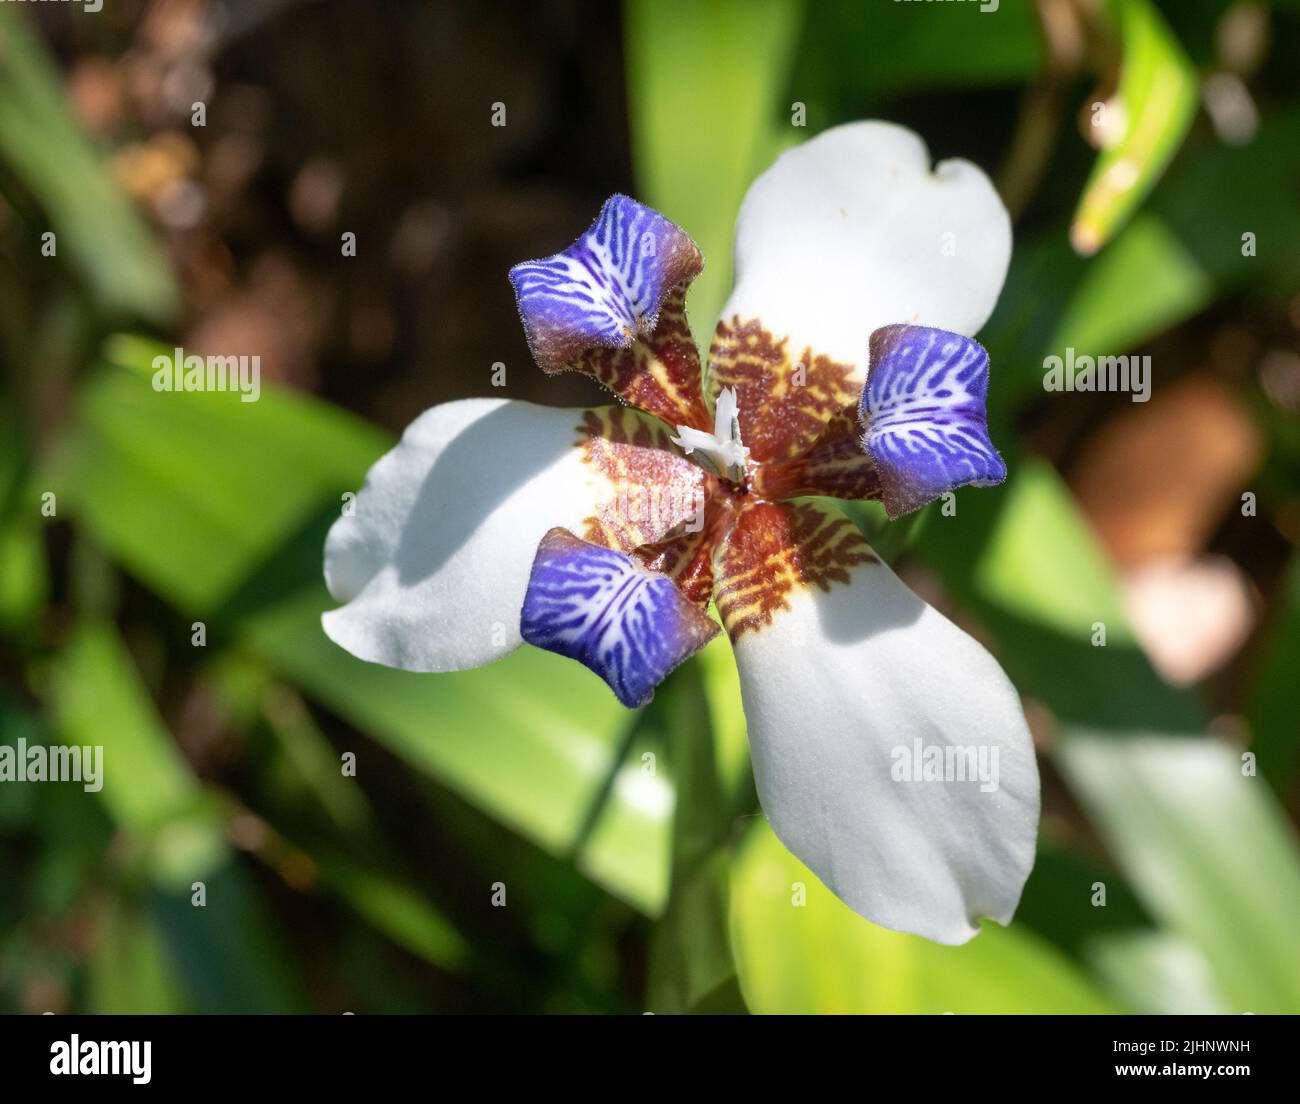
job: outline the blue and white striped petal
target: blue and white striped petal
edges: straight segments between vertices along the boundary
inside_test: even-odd
[[[607,200],[593,225],[567,249],[551,257],[517,264],[509,271],[526,336],[536,361],[545,371],[559,371],[592,348],[628,348],[638,335],[653,334],[661,307],[672,289],[693,279],[703,268],[703,259],[692,238],[663,215],[621,194]]]
[[[985,406],[988,383],[989,358],[983,347],[964,335],[922,326],[892,325],[876,329],[870,337],[870,364],[859,412],[866,428],[863,444],[878,470],[884,504],[891,519],[915,510],[952,489],[967,484],[987,486],[1003,482],[1007,467],[989,439]]]
[[[621,703],[631,709],[644,705],[667,674],[711,639],[719,628],[703,611],[687,599],[667,576],[650,571],[628,555],[583,541],[564,528],[551,529],[539,544],[521,614],[520,630],[525,642],[579,661],[605,680]]]

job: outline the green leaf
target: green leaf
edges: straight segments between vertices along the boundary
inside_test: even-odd
[[[468,947],[459,933],[442,914],[413,889],[373,869],[316,847],[311,849],[312,858],[317,864],[322,882],[339,895],[377,929],[414,954],[444,969],[457,970],[463,967],[468,957]]]
[[[1261,778],[1243,775],[1243,762],[1223,744],[1210,738],[1133,735],[1118,737],[1077,731],[1062,740],[1056,756],[1071,785],[1148,911],[1171,931],[1199,948],[1211,965],[1220,990],[1235,1012],[1279,1013],[1300,1011],[1300,943],[1295,936],[1295,919],[1300,913],[1300,859],[1294,834]]]
[[[196,908],[189,893],[154,892],[148,900],[153,921],[182,977],[192,1010],[203,1013],[268,1014],[303,1013],[308,1007],[297,972],[291,945],[284,941],[241,866],[231,859],[205,878],[206,904]]]
[[[56,661],[50,679],[59,737],[67,744],[102,747],[102,786],[97,795],[132,847],[141,849],[151,881],[146,900],[198,1011],[299,1011],[303,1005],[287,952],[270,928],[239,866],[225,844],[218,804],[207,798],[154,711],[125,646],[111,625],[89,624],[79,626]],[[202,882],[207,900],[201,908],[192,904],[192,886]]]
[[[8,519],[6,526],[0,533],[0,625],[9,630],[30,625],[38,615],[48,597],[49,579],[40,530],[29,513]]]
[[[1252,731],[1251,750],[1256,753],[1260,772],[1286,801],[1300,786],[1300,734],[1295,720],[1300,713],[1300,688],[1295,673],[1300,670],[1300,555],[1292,557],[1273,617],[1273,622],[1247,702],[1247,715]]]
[[[1137,347],[1196,313],[1230,289],[1264,279],[1273,281],[1286,296],[1297,284],[1296,258],[1300,255],[1300,207],[1289,200],[1291,185],[1289,150],[1300,123],[1300,112],[1290,108],[1265,117],[1254,142],[1242,148],[1213,143],[1189,144],[1173,171],[1161,181],[1148,203],[1096,258],[1081,259],[1055,229],[1017,243],[1006,284],[994,314],[979,336],[990,352],[994,376],[988,399],[991,423],[1009,425],[1011,411],[1043,394],[1044,358],[1072,347],[1086,354],[1136,352]],[[1243,234],[1255,235],[1257,253],[1243,253]]]
[[[713,0],[705,5],[687,0],[627,0],[625,7],[625,46],[633,156],[641,198],[684,228],[698,243],[708,263],[691,287],[688,300],[696,341],[706,347],[730,286],[732,229],[743,195],[757,172],[768,164],[783,143],[803,137],[807,132],[790,127],[788,110],[781,129],[778,97],[785,85],[804,5],[798,0]]]
[[[718,771],[700,667],[687,663],[659,689],[643,722],[662,727],[676,784],[673,825],[671,890],[667,907],[655,929],[650,946],[649,1006],[658,1013],[743,1011],[728,935],[727,879],[732,818]]]
[[[1084,268],[1082,278],[1073,290],[1048,348],[1060,354],[1070,346],[1080,351],[1134,351],[1137,344],[1201,310],[1214,299],[1215,282],[1159,215],[1145,211],[1135,219],[1110,247]]]
[[[965,605],[994,644],[994,652],[1021,693],[1044,702],[1060,718],[1109,727],[1131,727],[1136,724],[1162,729],[1196,727],[1205,722],[1195,697],[1164,684],[1135,642],[1123,612],[1109,563],[1059,475],[1047,463],[1008,457],[1011,475],[1005,487],[959,491],[955,516],[932,516],[918,533],[917,548],[923,558],[941,572],[946,585]],[[1104,644],[1097,628],[1104,624]]]
[[[11,11],[0,22],[0,159],[49,217],[49,226],[34,227],[41,233],[51,228],[56,234],[57,257],[68,257],[89,286],[97,302],[110,312],[130,314],[159,324],[171,320],[179,307],[179,296],[167,259],[128,197],[122,192],[104,159],[78,127],[66,100],[60,75],[44,47],[23,16]]]
[[[620,772],[623,727],[633,720],[592,673],[551,653],[526,647],[491,666],[454,674],[424,675],[386,668],[356,660],[323,636],[319,614],[331,604],[322,585],[316,582],[252,612],[239,612],[237,631],[258,652],[308,693],[403,758],[552,853],[573,856],[580,868],[638,908],[655,913],[666,896],[668,827],[671,793],[664,781],[636,770]],[[589,839],[581,839],[589,811],[612,773],[615,777],[602,821]],[[364,770],[364,749],[358,749],[359,770]]]
[[[733,807],[752,785],[748,739],[736,659],[729,638],[725,632],[720,632],[692,661],[700,667],[705,689],[715,766],[722,798]]]
[[[1219,995],[1208,961],[1196,946],[1181,938],[1163,932],[1129,932],[1098,937],[1089,944],[1088,957],[1106,986],[1121,1002],[1139,1013],[1160,1015],[1225,1014],[1230,1010]]]
[[[153,867],[160,880],[170,886],[185,886],[219,864],[226,850],[212,811],[206,807],[203,792],[159,718],[120,638],[110,625],[88,624],[79,627],[57,658],[51,676],[57,728],[65,744],[102,749],[102,772],[98,796],[115,822],[154,844]]]
[[[1066,958],[1024,928],[986,924],[974,939],[962,947],[947,947],[870,924],[839,901],[782,846],[764,822],[750,834],[734,870],[732,889],[732,931],[741,985],[748,1007],[756,1013],[794,1014],[923,1013],[1095,1013],[1115,1011]]]
[[[244,403],[237,392],[155,392],[148,374],[152,357],[171,351],[133,338],[110,345],[110,357],[130,368],[104,368],[88,379],[78,398],[76,427],[48,476],[58,488],[58,497],[130,571],[186,613],[208,614],[329,501],[339,503],[342,493],[357,489],[370,463],[391,443],[386,435],[326,403],[265,386],[257,402]]]
[[[142,1015],[176,1014],[186,1011],[183,988],[174,972],[174,965],[148,911],[123,900],[111,900],[99,912],[88,968],[86,1010],[93,1014]]]
[[[0,531],[0,625],[16,637],[31,630],[48,598],[49,578],[38,514],[30,505],[39,498],[25,498],[31,493],[28,487],[30,443],[21,420],[0,399],[0,511],[6,519]]]
[[[1001,0],[985,12],[975,0],[953,5],[908,3],[872,5],[868,16],[859,0],[819,0],[809,8],[806,30],[795,68],[794,93],[799,100],[815,96],[852,109],[864,99],[877,99],[902,92],[953,88],[970,90],[998,84],[1018,84],[1035,76],[1041,64],[1040,34],[1032,0]]]
[[[1149,192],[1182,141],[1194,117],[1197,95],[1196,75],[1190,60],[1150,0],[1111,0],[1122,48],[1121,76],[1113,102],[1106,107],[1111,119],[1118,113],[1125,120],[1119,139],[1100,153],[1076,211],[1070,238],[1077,251],[1089,256],[1107,242]]]
[[[1133,637],[1119,601],[1112,572],[1100,544],[1053,468],[1039,461],[1024,461],[1008,486],[999,521],[973,569],[974,582],[983,597],[1009,611],[1077,640],[1090,640],[1095,622],[1105,623],[1108,643],[1132,643]],[[945,520],[941,517],[931,523],[937,527]]]

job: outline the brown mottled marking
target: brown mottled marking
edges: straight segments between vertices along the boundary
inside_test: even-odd
[[[675,534],[664,540],[638,549],[635,555],[650,569],[671,577],[688,599],[702,606],[707,605],[713,593],[714,580],[713,561],[715,548],[734,522],[735,509],[733,496],[726,492],[716,494],[706,502],[702,517],[690,519],[699,525],[698,531]]]
[[[742,502],[729,534],[719,547],[715,558],[716,586],[713,599],[733,641],[747,631],[757,631],[769,625],[777,612],[789,609],[789,596],[796,587],[815,587],[828,592],[834,583],[849,584],[852,566],[879,561],[849,519],[810,503],[775,503],[757,500]]]
[[[792,460],[814,445],[831,419],[845,407],[856,403],[862,386],[853,380],[853,365],[834,361],[807,348],[797,358],[788,351],[788,337],[777,339],[756,319],[743,320],[736,316],[719,322],[709,354],[710,386],[714,393],[731,386],[737,392],[742,438],[753,460],[760,462]]]
[[[660,421],[631,408],[613,406],[584,410],[576,430],[583,461],[611,484],[611,492],[595,514],[585,520],[582,535],[587,541],[626,552],[661,540],[694,514],[711,493],[716,480],[683,456],[670,440],[671,433]]]
[[[652,339],[641,339],[630,349],[591,352],[578,366],[648,413],[616,406],[584,411],[577,431],[585,462],[611,484],[612,495],[585,524],[584,539],[634,554],[646,567],[672,578],[689,600],[703,606],[712,598],[733,638],[766,627],[779,611],[788,609],[794,588],[848,584],[854,565],[878,561],[848,518],[813,504],[785,501],[812,494],[853,499],[880,497],[879,477],[861,445],[853,368],[807,350],[797,359],[756,320],[720,322],[711,353],[711,386],[736,388],[743,441],[750,451],[748,480],[736,486],[703,471],[672,444],[673,426],[686,423],[709,431],[712,422],[699,389],[699,364],[686,323],[680,287],[668,300]],[[700,531],[686,532],[687,523],[704,508]]]
[[[707,430],[713,425],[703,398],[700,359],[687,319],[684,303],[687,284],[683,283],[673,289],[663,302],[653,333],[636,335],[627,348],[597,348],[589,350],[576,360],[556,370],[573,370],[592,376],[626,403],[659,417],[672,426],[685,425]]]
[[[853,500],[879,498],[882,492],[875,465],[861,444],[862,430],[855,405],[844,409],[832,417],[812,447],[795,459],[759,465],[754,473],[752,490],[760,497],[772,500],[817,495]]]

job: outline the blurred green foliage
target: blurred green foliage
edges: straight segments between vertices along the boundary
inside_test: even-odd
[[[626,1],[623,31],[634,189],[694,235],[710,262],[689,299],[701,343],[728,290],[731,225],[748,182],[783,148],[838,122],[874,115],[913,124],[944,155],[1015,165],[1010,186],[1024,189],[1011,275],[982,338],[995,365],[989,416],[1013,474],[1004,488],[962,494],[959,517],[888,527],[868,503],[853,518],[890,560],[929,572],[997,654],[1022,693],[1050,716],[1042,851],[1016,923],[953,949],[875,928],[852,915],[778,844],[757,812],[736,677],[725,639],[673,675],[647,710],[628,715],[584,669],[530,648],[483,670],[428,678],[361,664],[320,634],[322,535],[390,436],[327,401],[268,383],[255,404],[231,394],[156,394],[146,378],[181,309],[177,272],[68,109],[59,69],[23,12],[0,7],[0,339],[7,379],[0,405],[0,738],[101,744],[129,781],[90,797],[68,787],[0,786],[0,1007],[126,1011],[441,1010],[450,1009],[913,1012],[1300,1011],[1300,855],[1294,829],[1300,758],[1300,559],[1283,540],[1290,568],[1256,584],[1273,602],[1236,687],[1173,688],[1161,680],[1127,624],[1112,565],[1058,470],[1032,437],[1044,353],[1061,348],[1131,351],[1209,317],[1293,318],[1300,289],[1299,95],[1290,67],[1300,42],[1300,5],[1002,0],[1000,7],[778,0]],[[1264,17],[1268,54],[1247,74],[1261,117],[1252,141],[1226,144],[1196,107],[1229,21]],[[1250,383],[1239,381],[1268,445],[1258,525],[1291,535],[1300,501],[1300,435]],[[163,719],[183,716],[182,698],[235,733],[233,760],[215,772]],[[1119,107],[1129,124],[1120,141],[1093,151],[1072,116],[1097,101]],[[1243,777],[1239,755],[1207,722],[1224,711],[1244,718],[1260,775]],[[58,236],[57,277],[25,295],[48,229]],[[1096,620],[1110,629],[1104,650],[1089,641]],[[338,769],[348,752],[360,763],[355,783]],[[1242,254],[1245,230],[1258,234],[1258,257]],[[511,907],[490,907],[499,882]]]

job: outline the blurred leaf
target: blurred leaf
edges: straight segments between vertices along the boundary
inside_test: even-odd
[[[311,854],[318,866],[322,881],[360,913],[377,929],[414,954],[444,969],[459,970],[466,961],[468,949],[463,939],[453,926],[416,891],[372,869],[334,854],[323,854],[319,848],[311,848]]]
[[[29,746],[43,741],[40,723],[34,715],[20,702],[11,698],[6,690],[0,687],[0,742],[16,748],[20,738]],[[28,786],[0,786],[0,832],[18,829],[32,822],[37,806],[37,788]]]
[[[971,942],[961,947],[947,947],[869,924],[838,900],[784,848],[763,821],[751,833],[734,868],[732,890],[732,930],[742,990],[749,1008],[756,1013],[796,1014],[917,1013],[1098,1013],[1115,1011],[1060,954],[1022,927],[1003,928],[988,922]],[[799,892],[807,895],[804,904],[795,904]]]
[[[1235,1012],[1300,1012],[1300,942],[1295,938],[1294,921],[1300,913],[1300,857],[1294,835],[1261,779],[1242,776],[1242,763],[1226,746],[1210,738],[1176,738],[1134,735],[1119,738],[1076,731],[1061,741],[1057,758],[1073,788],[1107,842],[1110,851],[1153,916],[1201,949],[1212,966],[1220,989]]]
[[[940,571],[948,588],[976,618],[983,632],[995,642],[994,651],[1021,694],[1044,701],[1059,718],[1108,727],[1139,724],[1163,730],[1201,725],[1205,720],[1195,697],[1164,684],[1134,641],[1117,593],[1111,567],[1059,475],[1045,462],[1009,458],[1011,476],[1004,488],[961,490],[955,516],[935,516],[918,531],[917,550],[925,561]],[[1106,624],[1105,646],[1093,646],[1094,621]]]
[[[87,1010],[93,1014],[132,1015],[176,1014],[186,1011],[183,990],[173,972],[173,963],[148,913],[122,900],[112,900],[100,911],[88,968]]]
[[[576,843],[588,810],[610,772],[617,770],[622,728],[632,720],[598,679],[580,666],[540,650],[525,648],[491,666],[453,674],[423,675],[362,663],[332,643],[320,630],[319,615],[331,603],[318,583],[240,619],[239,632],[283,673],[323,703],[419,769],[444,782],[466,798],[553,853],[568,854]],[[616,818],[599,829],[576,859],[580,868],[637,907],[653,913],[662,906],[666,891],[670,791],[662,780],[637,772],[617,777],[605,814]],[[365,749],[358,749],[359,771],[365,771]]]
[[[0,534],[0,625],[10,630],[27,625],[35,618],[47,599],[49,579],[40,530],[29,512],[26,516],[11,517]]]
[[[1049,348],[1063,353],[1069,346],[1081,351],[1130,350],[1138,343],[1202,309],[1214,299],[1215,284],[1160,216],[1146,212],[1136,218],[1115,242],[1086,267],[1065,308]],[[1151,273],[1159,273],[1159,279],[1151,279]]]
[[[148,868],[154,882],[147,900],[184,978],[187,990],[200,1011],[294,1011],[303,1007],[286,949],[279,944],[225,842],[217,806],[207,799],[155,713],[124,644],[110,625],[79,626],[56,662],[51,684],[61,739],[67,743],[103,747],[102,787],[97,796],[134,845],[147,847]],[[206,905],[197,908],[191,901],[192,885],[198,881],[206,886]]]
[[[152,870],[165,885],[186,887],[222,860],[224,845],[217,825],[205,807],[201,788],[157,716],[124,645],[111,625],[85,625],[79,627],[56,661],[51,689],[60,737],[67,745],[102,746],[102,772],[98,796],[114,820],[153,845]]]
[[[806,98],[804,94],[838,98],[854,102],[902,92],[949,88],[973,89],[988,85],[1013,84],[1030,79],[1038,70],[1041,51],[1033,0],[999,0],[996,8],[984,12],[974,0],[955,5],[873,4],[867,17],[860,0],[820,0],[811,5],[793,80],[796,98]]]
[[[740,795],[752,785],[747,729],[741,696],[739,675],[733,650],[727,634],[721,631],[693,660],[700,667],[703,680],[718,781],[723,799],[733,808]]]
[[[1205,139],[1183,156],[1153,194],[1149,207],[1163,218],[1202,270],[1212,276],[1221,290],[1271,280],[1282,294],[1291,295],[1300,284],[1300,206],[1293,198],[1300,181],[1300,170],[1292,153],[1300,126],[1300,105],[1280,104],[1262,116],[1259,128],[1250,144],[1233,146]],[[1253,234],[1255,250],[1245,251],[1244,235]]]
[[[59,255],[68,257],[89,286],[97,302],[111,312],[121,312],[159,323],[168,321],[179,308],[179,295],[166,257],[128,197],[122,192],[108,166],[80,129],[69,108],[58,71],[24,16],[10,10],[0,22],[0,160],[49,216]]]
[[[1108,241],[1151,189],[1183,139],[1195,113],[1197,96],[1196,73],[1178,42],[1150,0],[1110,0],[1123,50],[1118,90],[1106,108],[1108,123],[1114,126],[1117,114],[1122,121],[1119,139],[1101,152],[1080,200],[1071,229],[1071,241],[1081,254],[1092,254]]]
[[[48,598],[49,581],[37,512],[30,501],[23,501],[27,488],[29,442],[19,420],[0,401],[0,513],[5,517],[5,525],[0,530],[0,626],[16,634],[29,627]]]
[[[307,1006],[290,949],[271,922],[244,871],[233,861],[228,861],[205,878],[206,905],[195,908],[188,893],[154,893],[149,900],[153,919],[184,981],[192,1010],[203,1013],[283,1014],[304,1012]]]
[[[1122,1003],[1140,1013],[1157,1015],[1222,1014],[1230,1011],[1217,993],[1212,971],[1203,953],[1188,941],[1165,933],[1132,932],[1098,937],[1089,945],[1089,957],[1103,981]]]
[[[374,837],[373,814],[362,789],[341,774],[337,756],[304,702],[293,690],[281,684],[263,686],[259,695],[262,715],[284,757],[285,774],[289,776],[287,783],[307,789],[340,830],[357,841]]]
[[[989,396],[990,421],[996,426],[1009,424],[1011,411],[1041,396],[1045,355],[1063,355],[1068,346],[1087,354],[1130,351],[1195,314],[1233,288],[1253,281],[1275,280],[1286,295],[1300,283],[1300,208],[1291,198],[1300,182],[1293,158],[1286,156],[1300,127],[1300,110],[1287,108],[1265,118],[1255,139],[1248,147],[1189,142],[1174,170],[1162,180],[1147,205],[1095,259],[1079,258],[1055,229],[1017,243],[1006,284],[996,309],[979,336],[990,352],[994,373]],[[1256,235],[1256,255],[1243,255],[1243,233]]]
[[[793,141],[807,132],[789,127],[789,110],[776,99],[784,89],[802,15],[802,0],[713,0],[705,5],[687,0],[625,0],[625,48],[634,166],[642,199],[680,225],[696,240],[706,259],[706,268],[691,286],[688,301],[696,341],[706,347],[730,287],[732,230],[742,197],[756,173],[772,159],[783,140]],[[786,126],[777,127],[783,113]]]
[[[1039,828],[1038,851],[1016,913],[1016,924],[1027,926],[1077,961],[1085,961],[1087,949],[1098,940],[1114,935],[1130,935],[1137,930],[1151,927],[1151,921],[1126,882],[1109,866],[1094,857],[1080,855],[1054,818],[1049,817]],[[1094,905],[1094,888],[1099,881],[1106,886],[1105,908]]]
[[[1051,467],[1038,461],[1024,461],[1009,486],[998,523],[981,552],[973,572],[974,584],[984,597],[1011,612],[1079,640],[1090,640],[1095,622],[1105,623],[1108,643],[1130,643],[1133,638],[1118,598],[1112,572],[1094,533],[1073,502],[1066,487]]]
[[[1251,749],[1257,754],[1259,771],[1286,801],[1300,786],[1300,684],[1296,681],[1300,666],[1300,556],[1293,556],[1272,618],[1273,622],[1247,702],[1246,714],[1252,730]]]
[[[131,572],[187,613],[208,614],[326,502],[357,488],[369,464],[391,443],[385,435],[326,403],[263,386],[258,402],[244,403],[236,392],[154,392],[147,372],[151,357],[169,351],[139,340],[118,342],[110,350],[117,364],[128,360],[133,370],[103,369],[88,379],[78,398],[78,422],[49,476],[78,518]]]
[[[743,1011],[728,935],[727,886],[731,814],[718,773],[700,667],[687,663],[658,690],[644,721],[663,726],[676,784],[672,844],[672,872],[669,902],[651,938],[648,1003],[653,1010],[668,1013]]]

